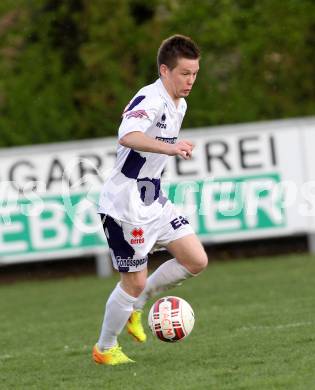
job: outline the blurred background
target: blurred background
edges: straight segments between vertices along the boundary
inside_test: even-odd
[[[189,99],[189,109],[182,128],[315,115],[315,3],[311,0],[236,0],[153,0],[149,2],[141,0],[2,0],[0,6],[0,143],[2,147],[100,137],[115,135],[122,110],[138,88],[157,79],[156,52],[162,40],[171,34],[180,33],[191,36],[200,46],[202,53],[201,69],[196,86]]]
[[[139,88],[157,79],[156,53],[161,41],[171,34],[180,33],[190,36],[199,44],[202,54],[201,67],[195,87],[188,101],[189,108],[183,124],[183,129],[221,125],[284,119],[315,115],[315,2],[310,0],[260,0],[153,0],[149,2],[142,0],[1,0],[0,7],[0,143],[2,152],[21,153],[16,149],[5,149],[10,147],[102,138],[116,135],[121,113],[126,104]],[[267,249],[263,240],[247,248],[244,241],[229,249],[228,245],[212,247],[212,256],[218,248],[217,258],[228,258],[246,253],[256,254]],[[308,250],[305,236],[293,241],[278,238],[276,244],[268,242],[273,253]],[[69,260],[62,265],[62,273],[68,266],[72,273],[75,269]],[[4,176],[0,169],[0,179],[4,181]]]

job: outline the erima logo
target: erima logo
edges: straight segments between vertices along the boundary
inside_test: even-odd
[[[156,126],[160,128],[165,129],[167,128],[167,125],[165,123],[157,122]]]
[[[144,232],[142,228],[135,228],[131,231],[131,235],[135,238],[131,238],[130,243],[133,244],[140,244],[144,243],[144,238],[143,236]]]
[[[166,118],[166,116],[164,112],[161,118],[161,121],[157,122],[156,126],[160,128],[165,129],[167,128],[167,125],[165,123],[161,123],[161,122],[165,122]]]

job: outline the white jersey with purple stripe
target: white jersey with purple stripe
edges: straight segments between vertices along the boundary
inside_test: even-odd
[[[163,154],[139,152],[118,144],[116,163],[110,175],[105,182],[100,195],[98,212],[109,215],[116,219],[126,222],[137,223],[147,223],[154,220],[160,216],[165,205],[169,201],[162,192],[160,181],[162,172],[169,156]],[[169,143],[175,143],[177,139],[187,106],[185,100],[181,98],[177,107],[167,92],[161,80],[159,79],[154,83],[143,87],[134,97],[123,112],[123,118],[119,130],[119,139],[128,133],[136,131],[140,131],[153,138]]]

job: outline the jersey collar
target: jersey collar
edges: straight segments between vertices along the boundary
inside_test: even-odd
[[[180,111],[181,109],[182,101],[185,99],[181,98],[177,107],[176,106],[173,100],[167,91],[161,79],[160,78],[156,80],[155,84],[157,85],[158,89],[161,94],[166,100],[169,104],[171,108],[175,111]]]

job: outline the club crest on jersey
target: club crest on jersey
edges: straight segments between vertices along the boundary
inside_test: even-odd
[[[131,231],[131,235],[133,236],[130,241],[131,244],[140,244],[144,243],[144,236],[143,238],[144,233],[143,229],[141,227],[139,228],[135,228]]]

